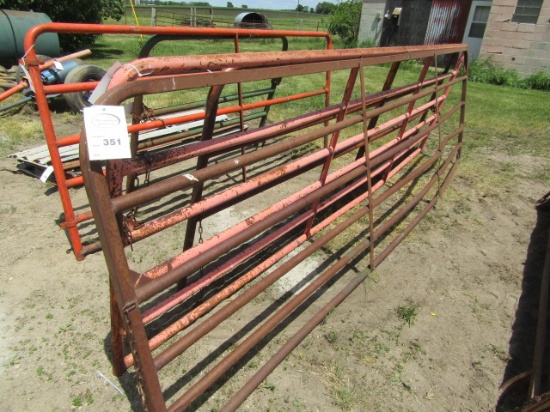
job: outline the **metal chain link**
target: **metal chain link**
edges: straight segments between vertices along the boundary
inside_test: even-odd
[[[134,368],[137,373],[138,387],[138,392],[142,402],[143,407],[145,412],[148,412],[143,380],[141,372],[141,364],[135,348],[135,342],[132,331],[133,332],[130,321],[129,316],[128,310],[124,309],[124,314],[127,327],[127,339],[129,344],[130,350],[134,359]]]

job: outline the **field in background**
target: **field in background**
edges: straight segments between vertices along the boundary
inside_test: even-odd
[[[198,22],[213,22],[216,28],[234,27],[235,16],[243,12],[256,12],[261,14],[266,17],[272,29],[283,30],[320,31],[326,31],[326,28],[328,16],[314,13],[300,13],[292,11],[261,10],[255,9],[227,8],[210,7],[195,7]],[[191,8],[187,6],[176,7],[170,6],[155,6],[157,15],[158,25],[179,25],[183,20],[187,25],[191,14]],[[136,13],[140,25],[151,25],[151,7],[140,6],[135,8]],[[131,25],[135,25],[135,18],[131,8],[126,7],[124,17],[117,23]]]

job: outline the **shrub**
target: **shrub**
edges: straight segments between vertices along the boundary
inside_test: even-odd
[[[361,12],[362,2],[357,0],[347,0],[339,3],[335,9],[330,15],[328,25],[328,32],[333,35],[338,35],[343,41],[346,47],[351,48],[356,46]]]
[[[499,65],[489,60],[485,60],[477,59],[470,64],[468,70],[468,76],[469,80],[475,82],[509,86],[527,89],[550,91],[550,74],[543,72],[539,72],[524,79],[521,79],[518,72],[513,69],[506,69]]]
[[[493,84],[497,85],[518,86],[521,80],[517,71],[512,69],[506,69],[499,65],[494,63],[489,60],[485,60],[477,59],[469,65],[468,72],[468,76],[469,80],[475,82]]]
[[[541,71],[523,80],[527,88],[537,90],[550,91],[550,74]]]

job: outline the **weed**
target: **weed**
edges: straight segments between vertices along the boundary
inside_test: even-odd
[[[354,389],[350,381],[349,377],[344,376],[344,370],[339,364],[332,364],[330,365],[322,365],[326,371],[324,375],[328,380],[326,383],[329,389],[332,403],[343,410],[351,410],[359,400],[358,394]]]
[[[72,406],[75,407],[81,407],[83,404],[82,399],[80,397],[76,397],[72,399]]]
[[[330,343],[334,343],[338,340],[338,336],[336,332],[334,331],[330,331],[330,332],[324,335],[326,340]]]
[[[52,374],[51,374],[45,370],[42,366],[41,366],[37,368],[36,373],[38,377],[45,379],[50,382],[53,378]]]
[[[490,305],[480,302],[478,298],[476,296],[472,305],[472,311],[474,315],[478,315],[482,313],[483,312],[490,310]]]
[[[399,318],[404,322],[408,324],[409,328],[413,325],[419,312],[419,310],[418,306],[414,305],[410,305],[408,306],[398,306],[396,310],[396,313]]]
[[[275,391],[276,387],[274,383],[267,381],[266,381],[263,386],[264,389],[267,389],[271,391]]]
[[[85,397],[85,401],[87,405],[90,405],[94,402],[92,392],[88,389],[85,394],[84,397]]]
[[[499,359],[504,362],[506,362],[510,361],[511,358],[508,352],[497,347],[493,345],[491,345],[491,350],[494,355]]]
[[[484,368],[484,362],[481,360],[477,361],[472,362],[472,366],[477,370],[481,370],[481,372]]]
[[[408,385],[407,383],[402,381],[401,383],[405,390],[412,393],[413,392],[414,392],[412,387],[409,383]]]
[[[376,341],[374,347],[375,353],[377,354],[386,353],[390,351],[390,347],[387,345],[383,343]]]
[[[507,162],[502,165],[501,170],[503,172],[513,172],[515,171],[515,167],[513,163]]]
[[[362,340],[366,338],[367,336],[367,335],[364,331],[360,330],[354,330],[352,333],[352,339]]]

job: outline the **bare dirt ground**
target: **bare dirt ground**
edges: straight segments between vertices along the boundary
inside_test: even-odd
[[[537,293],[532,280],[541,258],[527,252],[546,241],[540,234],[547,231],[532,205],[549,189],[543,181],[531,179],[533,171],[547,168],[546,159],[529,156],[510,156],[482,150],[474,155],[496,175],[502,166],[515,164],[513,178],[493,181],[476,171],[460,167],[444,199],[378,269],[283,362],[242,406],[242,410],[303,411],[493,411],[499,401],[499,387],[504,380],[529,367],[529,333],[536,310],[527,293]],[[78,263],[70,252],[66,234],[56,225],[62,208],[55,188],[17,171],[15,160],[6,158],[8,148],[3,148],[0,163],[0,355],[0,409],[4,411],[55,411],[72,410],[105,411],[140,410],[134,378],[130,372],[119,379],[111,374],[108,354],[109,330],[108,282],[104,259],[100,252]],[[231,388],[230,382],[205,401],[200,410],[216,410],[219,402]],[[400,309],[416,309],[406,322]],[[84,189],[76,189],[73,196],[85,202]],[[36,141],[20,143],[23,148],[40,142]]]

